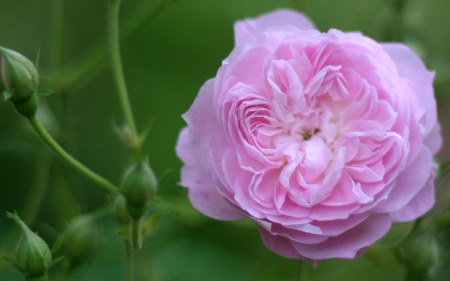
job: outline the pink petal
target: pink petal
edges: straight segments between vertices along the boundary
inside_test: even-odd
[[[439,123],[436,123],[429,133],[425,138],[423,141],[425,145],[429,148],[432,155],[434,155],[438,152],[441,147],[442,143],[442,138],[440,133],[441,129]]]
[[[401,209],[390,213],[391,217],[394,222],[404,222],[413,220],[424,214],[431,209],[435,202],[435,198],[434,177],[430,177],[427,182],[424,188],[418,193],[416,195],[408,204]]]
[[[262,227],[259,227],[259,231],[264,244],[268,249],[277,254],[288,258],[299,259],[304,260],[313,266],[317,266],[320,261],[309,259],[299,254],[294,248],[290,240],[287,238],[277,235],[273,235]]]
[[[292,242],[292,244],[297,252],[299,254],[313,260],[321,260],[329,258],[338,258],[351,259],[356,257],[361,254],[361,249],[364,249],[382,237],[389,229],[391,225],[391,220],[388,214],[376,214],[372,213],[368,218],[358,225],[344,233],[335,237],[331,237],[322,243],[316,244],[303,244]]]
[[[297,28],[301,30],[306,30],[315,29],[314,25],[305,15],[289,10],[280,10],[273,12],[260,16],[255,19],[247,19],[244,21],[239,21],[235,23],[234,28],[235,38],[235,42],[236,46],[246,43],[250,41],[269,28],[278,26],[283,25],[290,25]]]
[[[189,198],[193,206],[201,212],[206,215],[212,218],[219,220],[230,221],[244,219],[245,215],[240,212],[229,204],[217,190],[214,186],[205,187],[201,186],[196,187],[189,188]]]
[[[429,133],[436,123],[436,104],[432,84],[434,77],[434,73],[428,71],[419,57],[415,54],[406,46],[402,44],[390,43],[386,44],[381,44],[385,52],[389,55],[396,65],[399,76],[405,78],[415,86],[411,88],[413,98],[411,100],[413,113],[420,117],[423,116],[423,123],[425,131],[425,136]],[[410,91],[406,91],[407,95]]]
[[[388,195],[387,199],[379,203],[374,209],[375,212],[392,212],[400,209],[410,202],[413,197],[422,190],[429,178],[432,162],[432,158],[428,148],[422,145],[416,157],[409,166],[404,169],[397,177],[395,186]]]
[[[215,79],[210,79],[203,85],[190,109],[182,116],[188,124],[190,135],[190,142],[194,155],[201,165],[208,170],[211,170],[212,166],[210,159],[210,142],[214,135],[220,134],[220,130],[215,113],[213,109],[214,83]]]
[[[176,147],[177,155],[181,158],[185,165],[182,169],[181,176],[181,181],[180,185],[189,188],[189,199],[194,207],[204,214],[215,219],[222,220],[236,220],[244,218],[245,216],[229,204],[217,190],[211,178],[210,172],[202,167],[195,158],[190,148],[189,133],[188,129],[184,128],[180,133]]]

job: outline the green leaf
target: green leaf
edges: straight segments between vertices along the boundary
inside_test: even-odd
[[[165,215],[161,213],[157,213],[145,218],[141,223],[141,233],[144,235],[150,235],[155,232],[159,220]]]
[[[131,235],[131,231],[130,226],[131,225],[127,224],[123,226],[115,233],[125,239],[130,239]]]
[[[8,101],[12,96],[12,94],[6,91],[3,91],[3,99],[4,97],[5,101]]]
[[[55,90],[47,88],[40,88],[42,89],[38,89],[38,94],[42,96],[47,96],[51,95],[55,93]]]
[[[142,133],[138,136],[137,143],[135,143],[136,148],[137,147],[141,147],[144,143],[147,137],[153,122],[151,120],[149,123]]]
[[[0,253],[0,258],[4,260],[9,262],[13,263],[15,262],[6,256]]]
[[[52,261],[49,267],[51,267],[56,264],[63,260],[65,257],[66,256],[62,256],[62,257],[57,258]]]
[[[66,236],[66,233],[64,233],[58,237],[53,246],[51,250],[52,255],[53,254],[59,250],[63,244]]]

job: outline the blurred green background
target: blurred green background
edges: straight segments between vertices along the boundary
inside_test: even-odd
[[[269,0],[178,0],[172,3],[167,0],[123,0],[121,14],[121,25],[125,30],[156,10],[158,14],[122,41],[122,56],[126,78],[138,128],[142,131],[151,121],[151,130],[144,149],[160,181],[159,192],[161,197],[180,206],[169,215],[163,217],[156,233],[145,239],[143,251],[137,254],[137,280],[205,281],[212,280],[292,280],[297,262],[280,257],[268,251],[261,242],[256,226],[249,222],[217,222],[205,217],[189,206],[186,190],[178,186],[180,163],[174,151],[178,133],[185,124],[180,116],[188,109],[202,84],[215,75],[223,60],[233,49],[233,23],[237,20],[258,15],[282,7],[303,10],[322,32],[334,27],[346,31],[360,31],[378,41],[403,41],[412,47],[425,61],[428,68],[437,71],[435,85],[444,139],[449,139],[450,60],[450,1],[444,0],[311,0],[307,1]],[[79,83],[68,89],[62,81],[71,77],[73,69],[94,50],[102,50],[107,40],[108,0],[0,0],[0,45],[18,51],[34,61],[39,56],[39,69],[43,76],[43,86],[55,88],[57,93],[45,99],[47,124],[60,143],[78,159],[98,173],[117,183],[124,167],[131,160],[127,151],[113,132],[112,123],[123,124],[123,119],[112,74],[107,60]],[[68,221],[77,215],[93,211],[110,202],[105,192],[69,169],[48,151],[9,103],[0,102],[0,212],[16,210],[33,221],[31,228],[36,231],[50,244],[65,230]],[[353,261],[329,260],[313,270],[305,267],[310,280],[400,280],[405,272],[381,242],[360,259]],[[116,227],[112,219],[101,219],[104,241],[99,253],[74,272],[73,280],[124,280],[122,239],[115,235]],[[10,253],[18,237],[13,222],[0,213],[0,253]],[[36,184],[46,192],[39,212],[25,214],[34,200],[28,201]],[[22,280],[18,271],[0,260],[0,280]],[[396,225],[390,236],[401,235],[409,225]],[[441,201],[450,196],[443,183],[438,189]],[[450,158],[450,150],[445,147],[437,157],[442,161]],[[443,275],[435,280],[449,280]],[[88,62],[94,62],[97,57],[92,57]]]

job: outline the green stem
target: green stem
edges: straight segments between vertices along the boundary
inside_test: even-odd
[[[110,50],[114,74],[120,100],[125,120],[130,130],[133,142],[137,142],[138,136],[136,126],[134,121],[133,114],[127,90],[122,64],[120,53],[119,34],[119,9],[121,0],[110,0],[109,28],[110,34]]]
[[[142,241],[140,230],[141,219],[137,219],[133,218],[131,221],[131,232],[132,230],[131,237],[131,242],[134,250],[140,250],[142,246]]]
[[[125,247],[125,255],[126,261],[125,259],[126,265],[126,281],[133,281],[133,253],[132,248],[131,241],[127,239],[124,239]]]
[[[98,42],[92,47],[90,52],[74,62],[74,66],[69,74],[64,77],[64,81],[59,81],[58,86],[62,90],[71,89],[85,82],[90,78],[94,76],[99,72],[104,69],[107,64],[105,61],[109,54],[108,49],[104,46],[103,42]],[[122,41],[130,37],[135,34],[144,27],[162,12],[168,5],[167,3],[162,3],[153,11],[143,16],[138,16],[136,12],[130,17],[120,34],[120,40]],[[47,73],[47,75],[41,75],[42,79],[50,83],[54,83],[55,75],[54,73]],[[141,11],[146,9],[146,6],[140,6],[135,9]],[[172,1],[171,4],[177,1]]]
[[[107,180],[95,173],[75,159],[62,148],[48,133],[42,125],[38,119],[36,115],[35,115],[28,119],[35,130],[42,139],[58,156],[73,168],[92,181],[100,186],[113,193],[117,193],[119,189]]]

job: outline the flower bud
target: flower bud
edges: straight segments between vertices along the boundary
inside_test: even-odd
[[[17,222],[22,229],[22,236],[17,246],[15,266],[28,277],[37,277],[45,275],[52,262],[51,251],[45,242],[36,234],[32,232],[20,218],[17,213],[7,213],[8,216]]]
[[[7,100],[18,101],[28,98],[38,90],[39,78],[38,71],[30,60],[16,52],[0,47],[0,93],[4,93],[4,95]]]
[[[147,204],[156,196],[157,186],[157,181],[153,171],[147,162],[141,160],[141,162],[133,164],[125,173],[122,184],[122,193],[126,199],[128,213],[134,219],[143,217],[147,209]]]
[[[64,245],[65,249],[65,255],[70,262],[72,267],[75,267],[84,262],[89,260],[101,247],[103,236],[101,229],[97,223],[96,224],[97,217],[90,214],[77,217],[70,221],[68,227]]]

